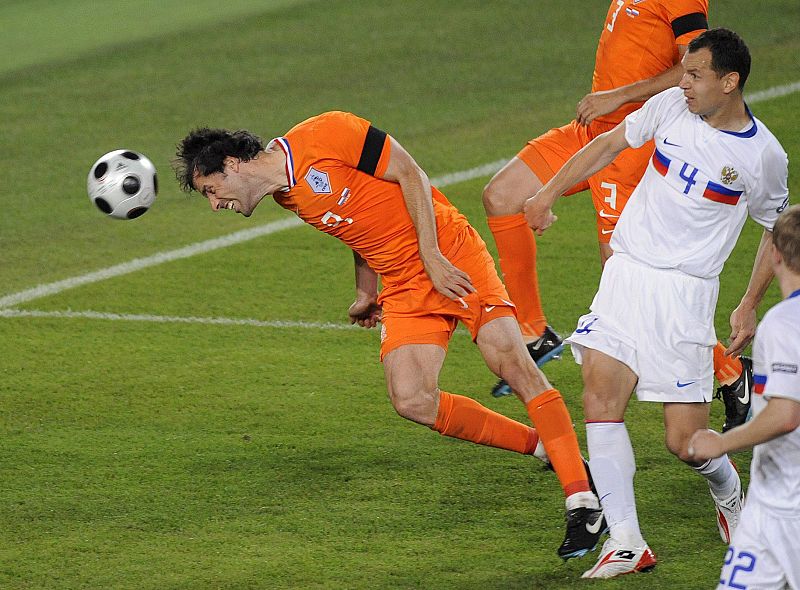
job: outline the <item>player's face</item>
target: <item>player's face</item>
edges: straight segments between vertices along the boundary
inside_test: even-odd
[[[695,52],[687,52],[684,56],[682,62],[684,74],[679,84],[684,93],[689,111],[693,113],[704,117],[714,113],[720,106],[724,100],[726,95],[724,91],[725,83],[724,76],[720,78],[711,67],[712,54],[707,48],[702,48]]]
[[[193,182],[195,189],[206,197],[213,211],[230,210],[243,215],[249,217],[262,198],[253,196],[253,191],[249,190],[236,166],[227,160],[223,172],[217,172],[207,175],[203,175],[195,171]]]

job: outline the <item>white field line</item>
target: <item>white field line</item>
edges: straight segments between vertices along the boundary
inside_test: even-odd
[[[237,326],[276,328],[328,330],[356,330],[358,326],[342,323],[292,321],[278,320],[268,321],[252,319],[242,319],[215,317],[197,317],[165,316],[146,314],[125,314],[91,311],[49,311],[6,309],[0,309],[0,317],[7,318],[47,318],[70,319],[84,319],[114,321],[125,321],[163,323],[201,324],[210,325]]]
[[[179,249],[158,253],[149,257],[141,258],[89,273],[55,282],[41,285],[26,290],[0,297],[0,309],[11,307],[38,299],[80,286],[127,274],[164,263],[197,255],[230,246],[301,225],[302,221],[297,218],[287,218],[217,238],[196,243]],[[496,173],[509,159],[505,159],[484,164],[467,170],[455,172],[431,179],[432,184],[441,188],[451,185]],[[777,86],[747,95],[746,99],[749,105],[800,91],[800,81],[788,84]]]

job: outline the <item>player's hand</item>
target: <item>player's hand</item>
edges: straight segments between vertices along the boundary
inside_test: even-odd
[[[731,330],[730,339],[730,343],[725,352],[725,356],[738,356],[750,342],[753,338],[755,334],[757,322],[757,317],[755,308],[741,304],[732,312],[730,319]]]
[[[348,312],[351,324],[357,324],[362,327],[369,328],[375,327],[382,317],[382,308],[377,302],[375,298],[365,298],[363,299],[357,299],[349,308]]]
[[[695,461],[703,461],[721,456],[724,452],[722,440],[720,434],[712,430],[702,429],[696,431],[690,440],[688,447],[688,453],[691,459]]]
[[[476,291],[468,274],[454,266],[446,257],[439,253],[423,261],[426,272],[438,292],[452,300],[457,300],[467,295]]]
[[[600,91],[588,94],[578,103],[576,111],[576,121],[582,125],[589,125],[596,118],[616,111],[625,102],[614,89],[606,91]]]
[[[538,193],[527,200],[524,205],[524,210],[526,221],[531,228],[537,235],[541,236],[545,230],[551,226],[558,218],[553,213],[551,209],[540,195],[540,193]]]

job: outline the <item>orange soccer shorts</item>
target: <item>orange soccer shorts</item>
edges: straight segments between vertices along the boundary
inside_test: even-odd
[[[465,325],[475,341],[479,328],[492,319],[505,316],[515,317],[515,309],[498,275],[492,258],[479,234],[470,225],[465,225],[460,230],[452,246],[443,253],[455,266],[468,274],[476,291],[461,299],[454,301],[437,292],[425,272],[404,283],[385,286],[380,297],[382,308],[381,350],[380,355],[381,360],[392,350],[406,344],[435,344],[447,350],[447,345],[460,320]]]
[[[596,213],[598,241],[608,243],[619,216],[643,174],[654,149],[653,143],[649,142],[637,149],[627,148],[609,165],[586,181],[572,187],[566,194],[570,195],[590,189]],[[613,124],[593,122],[588,126],[583,126],[574,121],[562,127],[552,129],[527,143],[517,155],[536,175],[542,183],[548,182],[566,161],[597,136],[614,128]]]

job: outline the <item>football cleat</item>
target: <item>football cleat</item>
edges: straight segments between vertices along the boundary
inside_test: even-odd
[[[750,358],[741,355],[742,373],[738,379],[730,385],[720,386],[717,390],[715,397],[722,399],[725,407],[725,421],[722,427],[722,433],[746,422],[750,409],[753,384],[753,366]]]
[[[717,523],[721,538],[726,544],[730,544],[734,531],[738,525],[744,502],[744,496],[740,479],[737,477],[736,485],[733,493],[728,497],[724,499],[718,499],[712,491],[710,492],[715,504],[717,516]]]
[[[591,508],[581,507],[567,511],[566,518],[567,528],[565,538],[556,553],[565,561],[571,558],[580,557],[595,549],[601,536],[607,529],[606,521],[601,508]]]
[[[550,326],[546,326],[542,335],[536,340],[526,344],[529,354],[538,367],[555,358],[560,358],[564,346],[561,338]],[[511,395],[513,392],[511,388],[505,380],[500,379],[491,390],[491,395],[498,398]]]
[[[656,557],[646,543],[642,546],[626,546],[609,537],[604,544],[597,562],[592,568],[583,573],[582,578],[611,578],[627,574],[639,572],[649,572],[657,565]]]

